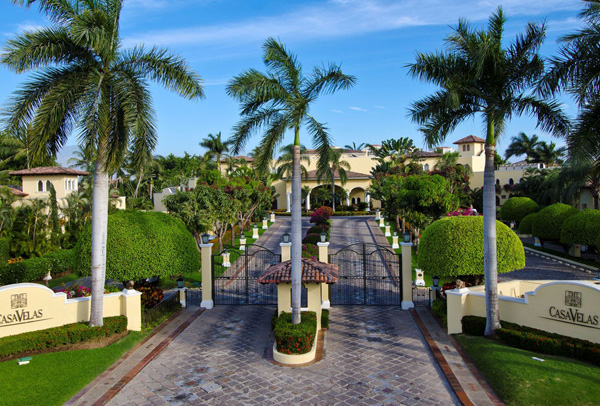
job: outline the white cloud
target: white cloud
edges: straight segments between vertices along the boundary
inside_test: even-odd
[[[222,24],[193,26],[176,29],[149,31],[129,39],[127,43],[147,43],[169,45],[179,44],[226,45],[238,45],[265,40],[268,36],[281,37],[292,37],[297,40],[349,36],[367,33],[394,30],[414,26],[456,24],[459,17],[468,16],[470,21],[485,21],[497,7],[497,3],[490,0],[451,2],[435,0],[331,0],[323,4],[298,7],[293,11],[273,16],[259,17]],[[575,0],[532,0],[525,2],[521,0],[507,0],[502,4],[507,15],[542,15],[550,10],[554,11],[579,9],[579,3]],[[166,0],[150,0],[150,6],[160,6],[167,4]],[[140,4],[142,0],[134,0],[134,5]]]
[[[367,110],[366,109],[354,106],[350,106],[352,107],[349,107],[349,109],[357,111],[367,112]]]

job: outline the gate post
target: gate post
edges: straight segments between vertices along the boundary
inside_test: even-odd
[[[325,283],[321,283],[321,295],[322,299],[321,308],[324,309],[330,309],[330,299],[329,295],[330,285]],[[319,261],[324,263],[328,263],[329,256],[328,251],[329,242],[318,242],[317,245],[319,248]]]
[[[214,306],[213,297],[213,281],[212,258],[212,243],[205,244],[198,244],[201,249],[202,281],[202,296],[201,307],[208,309],[212,309]]]
[[[291,242],[287,243],[283,242],[279,244],[281,248],[281,262],[283,262],[287,261],[291,259]]]
[[[409,242],[407,243],[403,242],[400,243],[402,251],[402,268],[401,272],[402,284],[402,296],[401,307],[404,311],[414,307],[414,304],[412,300],[412,253],[411,248],[414,244]]]

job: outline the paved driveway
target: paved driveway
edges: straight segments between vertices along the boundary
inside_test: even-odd
[[[443,376],[435,365],[409,313],[390,307],[338,307],[331,310],[330,330],[326,334],[326,352],[323,360],[309,367],[291,368],[276,366],[268,362],[265,357],[270,329],[270,320],[275,308],[252,306],[222,306],[205,312],[179,336],[153,361],[144,368],[109,404],[116,405],[204,404],[219,405],[354,405],[358,404],[381,405],[448,405],[456,403]]]

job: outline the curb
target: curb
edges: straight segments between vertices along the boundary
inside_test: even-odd
[[[533,255],[557,262],[588,273],[595,273],[598,269],[591,266],[560,257],[544,252],[528,247],[523,247],[525,251]]]

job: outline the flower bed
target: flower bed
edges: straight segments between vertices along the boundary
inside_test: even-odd
[[[291,321],[292,317],[291,313],[283,312],[277,319],[274,324],[274,333],[277,351],[283,354],[305,354],[311,351],[316,337],[317,321],[315,312],[301,312],[301,322],[296,325],[292,325]]]

